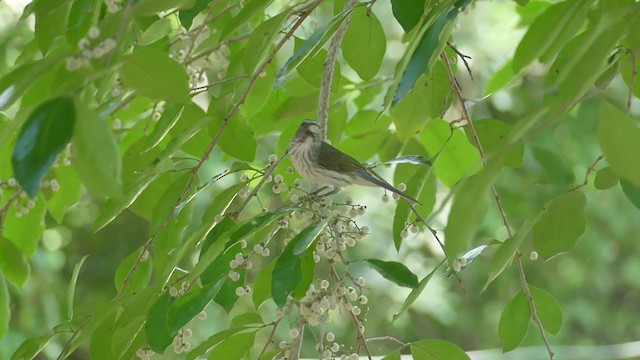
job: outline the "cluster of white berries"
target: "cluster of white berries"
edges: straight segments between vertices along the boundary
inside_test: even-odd
[[[182,296],[188,292],[190,288],[190,286],[187,282],[183,282],[180,288],[173,287],[173,286],[169,288],[169,295],[175,298],[176,297]]]
[[[107,7],[108,12],[113,14],[119,11],[121,7],[121,0],[105,0],[105,3]]]
[[[403,229],[400,233],[400,237],[404,239],[408,237],[410,233],[412,234],[416,234],[420,232],[420,229],[418,225],[414,223]]]
[[[43,180],[41,184],[41,187],[44,189],[51,189],[51,191],[56,192],[60,190],[60,186],[58,181],[56,180],[58,179],[52,179],[50,180]]]
[[[136,351],[136,356],[142,360],[150,360],[155,353],[151,350],[149,349],[141,348]]]
[[[113,51],[116,48],[117,44],[116,40],[112,38],[107,38],[92,47],[91,41],[97,39],[100,35],[100,30],[94,26],[89,29],[87,36],[79,40],[78,45],[81,52],[79,56],[71,56],[66,58],[66,69],[71,72],[79,69],[88,66],[91,59],[99,59]]]
[[[52,167],[57,168],[59,167],[61,162],[65,166],[69,166],[72,164],[71,155],[71,144],[68,144],[65,149],[64,153],[61,153],[54,161],[52,165]]]
[[[176,354],[180,354],[188,351],[191,349],[191,345],[187,341],[188,338],[192,337],[192,330],[187,328],[187,329],[180,330],[174,338],[173,345],[173,349]]]

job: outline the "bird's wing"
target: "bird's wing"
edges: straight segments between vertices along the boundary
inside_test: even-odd
[[[341,172],[350,172],[362,170],[365,170],[358,160],[346,154],[327,143],[323,141],[321,145],[319,160],[320,165],[328,169]]]

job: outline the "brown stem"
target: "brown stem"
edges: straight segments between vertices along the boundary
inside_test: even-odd
[[[574,191],[578,189],[587,185],[588,183],[588,178],[593,171],[595,171],[595,167],[604,157],[603,155],[599,155],[592,164],[591,163],[587,169],[584,179],[584,181],[580,184],[576,185],[576,186],[569,190],[569,192]]]
[[[330,103],[332,81],[338,53],[350,22],[353,12],[347,14],[345,19],[332,38],[327,54],[323,69],[323,74],[319,92],[319,97],[317,115],[317,120],[320,125],[323,140],[327,138],[328,118]],[[352,9],[356,6],[358,0],[349,0],[345,6],[345,11]]]
[[[474,141],[481,155],[483,163],[486,167],[487,163],[487,157],[465,104],[465,98],[463,97],[461,89],[456,79],[448,58],[444,52],[440,55],[447,70],[451,85],[460,103],[462,109],[462,113],[468,124]],[[535,302],[531,294],[529,286],[527,282],[521,258],[524,255],[518,250],[516,256],[521,286],[529,303],[532,318],[538,329],[548,353],[550,360],[553,360],[554,354],[548,340],[543,326],[539,317]],[[509,237],[514,235],[509,225],[508,220],[498,193],[495,186],[491,186],[492,194],[506,229]]]

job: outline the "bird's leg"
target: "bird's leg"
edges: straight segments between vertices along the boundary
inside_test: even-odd
[[[325,193],[321,195],[319,195],[317,196],[323,198],[337,193],[340,191],[340,187],[334,186],[332,190]],[[327,186],[323,187],[326,188],[327,188]]]

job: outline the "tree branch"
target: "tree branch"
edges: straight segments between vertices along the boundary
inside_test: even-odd
[[[446,69],[452,86],[462,108],[462,113],[464,118],[467,122],[475,143],[481,155],[483,163],[486,168],[487,162],[487,157],[465,104],[465,98],[463,97],[461,89],[456,79],[448,58],[444,52],[440,54]],[[522,262],[522,258],[523,254],[518,250],[516,256],[520,280],[521,285],[529,304],[532,318],[537,326],[549,356],[550,360],[553,360],[554,355],[546,335],[544,328],[538,315],[538,312],[528,284],[526,278]],[[513,232],[509,225],[508,220],[498,193],[494,185],[491,188],[493,197],[500,214],[509,237],[513,236]]]
[[[323,74],[320,87],[319,96],[317,115],[317,120],[320,125],[323,139],[327,139],[328,117],[330,104],[332,81],[338,54],[347,29],[351,20],[353,14],[352,12],[347,14],[345,19],[332,38],[327,54],[323,69]],[[356,0],[349,0],[345,6],[345,10],[353,9],[356,5],[358,1]]]

